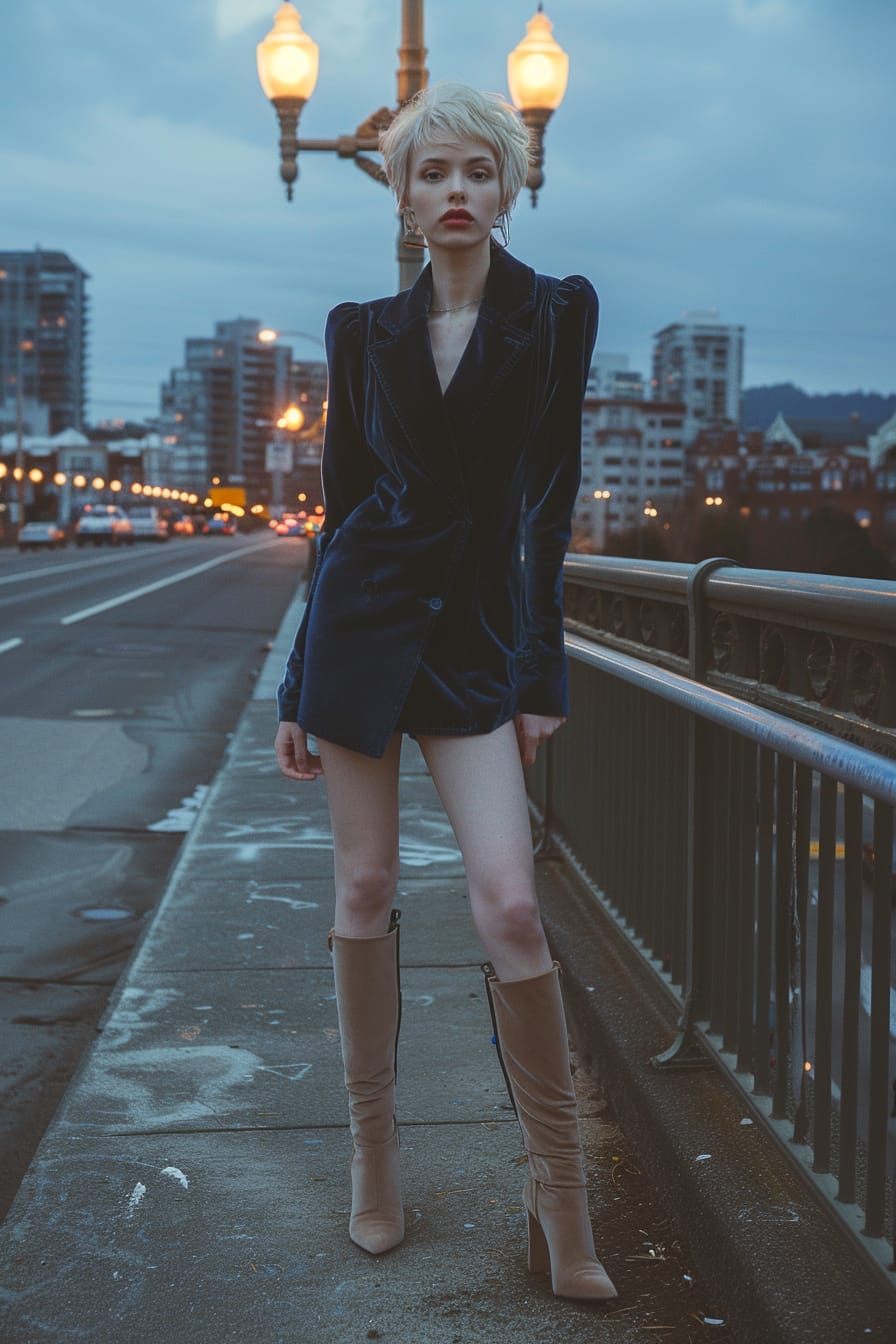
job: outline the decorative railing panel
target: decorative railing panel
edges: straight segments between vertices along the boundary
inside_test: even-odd
[[[531,796],[545,823],[544,853],[559,845],[588,881],[605,913],[615,920],[682,1008],[679,1036],[655,1062],[658,1068],[714,1062],[749,1095],[754,1108],[876,1262],[892,1275],[896,1078],[896,850],[896,707],[893,702],[896,649],[896,584],[744,571],[713,560],[693,567],[574,557],[567,561],[566,604],[573,730],[557,733],[531,774]]]

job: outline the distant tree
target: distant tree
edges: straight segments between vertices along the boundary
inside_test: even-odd
[[[671,559],[671,549],[666,533],[659,527],[650,525],[641,527],[636,526],[612,533],[608,536],[603,554],[641,559],[665,561]]]
[[[711,508],[704,505],[697,517],[693,535],[692,552],[689,558],[695,563],[711,557],[727,557],[743,565],[753,564],[750,532],[748,521],[737,512],[723,507]]]
[[[599,548],[594,544],[591,531],[580,526],[574,524],[569,548],[569,552],[583,554],[594,554],[599,553]]]
[[[812,513],[803,526],[807,555],[806,569],[811,572],[854,577],[892,578],[892,567],[883,552],[872,543],[868,532],[849,514],[830,506],[823,506]]]

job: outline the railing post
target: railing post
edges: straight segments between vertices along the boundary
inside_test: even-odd
[[[667,1050],[651,1058],[654,1068],[690,1068],[711,1066],[711,1062],[694,1039],[693,1026],[697,985],[697,924],[696,915],[698,872],[697,858],[701,756],[700,727],[695,714],[690,714],[688,720],[687,777],[687,823],[685,973],[683,989],[683,1011],[678,1024],[679,1033]],[[722,557],[708,559],[695,566],[688,577],[687,600],[689,623],[689,675],[694,682],[706,682],[705,636],[706,632],[705,587],[709,578],[719,568],[735,566],[738,562]]]

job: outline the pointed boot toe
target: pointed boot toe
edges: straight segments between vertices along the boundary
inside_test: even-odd
[[[371,1254],[380,1255],[400,1244],[404,1237],[404,1219],[399,1180],[399,1139],[397,1129],[392,1138],[381,1144],[354,1144],[351,1168],[352,1190],[352,1210],[348,1233],[352,1241]]]
[[[604,1267],[596,1257],[584,1189],[553,1189],[530,1179],[525,1186],[523,1196],[528,1215],[529,1270],[534,1273],[551,1273],[553,1295],[566,1298],[609,1301],[618,1297],[618,1293]]]

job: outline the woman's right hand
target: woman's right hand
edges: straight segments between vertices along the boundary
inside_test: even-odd
[[[280,721],[275,740],[275,749],[279,768],[282,774],[288,778],[303,782],[312,781],[324,773],[321,759],[309,751],[306,732],[296,723]]]

